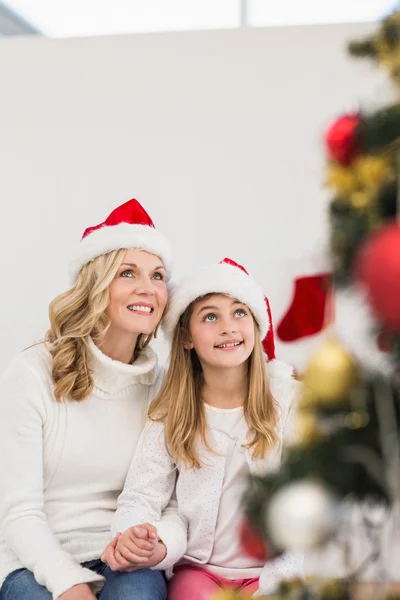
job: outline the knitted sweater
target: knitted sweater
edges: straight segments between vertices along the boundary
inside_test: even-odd
[[[95,591],[101,588],[104,578],[79,564],[99,557],[111,538],[110,527],[118,496],[122,489],[132,456],[146,419],[148,405],[160,387],[162,376],[155,353],[148,347],[131,366],[108,358],[89,339],[89,366],[94,378],[93,393],[82,402],[68,400],[58,403],[53,396],[50,353],[44,343],[32,347],[13,359],[0,381],[0,585],[11,571],[24,567],[32,571],[37,581],[51,592],[54,599],[75,584],[89,583]],[[163,518],[162,537],[168,548],[169,537],[186,536],[186,531],[176,512],[171,510]]]

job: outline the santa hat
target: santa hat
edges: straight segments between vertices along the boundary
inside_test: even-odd
[[[70,274],[71,282],[75,281],[82,267],[99,256],[114,250],[135,248],[143,250],[160,257],[166,269],[167,279],[170,277],[172,268],[172,252],[169,242],[160,232],[156,231],[153,221],[141,205],[136,199],[132,199],[113,210],[104,222],[86,229],[70,263]]]
[[[171,337],[181,316],[189,305],[198,298],[210,293],[229,295],[247,306],[251,311],[257,323],[265,352],[269,360],[275,360],[275,348],[270,307],[268,299],[264,295],[261,288],[247,272],[244,267],[228,258],[224,258],[220,263],[207,266],[191,274],[183,279],[174,288],[170,300],[169,308],[163,326],[166,333]]]

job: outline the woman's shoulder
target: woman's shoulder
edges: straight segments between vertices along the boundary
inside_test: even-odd
[[[13,357],[8,364],[4,372],[4,377],[11,373],[21,375],[24,373],[30,373],[37,376],[46,376],[51,373],[52,360],[50,352],[47,346],[44,342],[40,342],[23,350]]]
[[[7,414],[9,419],[12,413],[16,418],[28,418],[28,409],[39,411],[44,417],[45,411],[44,407],[48,405],[47,399],[52,400],[52,396],[50,392],[51,380],[51,357],[50,353],[44,344],[38,344],[21,352],[12,358],[0,378],[1,409]]]
[[[154,383],[159,389],[164,381],[166,373],[166,370],[164,366],[158,363],[155,367],[154,370]]]

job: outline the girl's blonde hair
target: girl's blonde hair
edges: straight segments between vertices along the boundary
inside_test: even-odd
[[[117,273],[125,254],[125,249],[119,249],[99,256],[82,267],[75,284],[72,288],[56,297],[51,303],[49,307],[50,328],[46,334],[45,341],[49,346],[52,359],[52,376],[54,384],[54,395],[57,401],[61,401],[67,397],[76,401],[82,401],[92,393],[94,383],[91,372],[88,366],[88,339],[90,335],[97,344],[101,342],[105,335],[110,324],[106,311],[110,297],[109,289],[112,281]],[[138,352],[146,347],[156,332],[147,336],[139,334],[133,359],[135,359]]]
[[[190,321],[196,302],[214,295],[208,294],[191,303],[182,315],[174,331],[169,368],[164,385],[149,407],[149,417],[155,421],[165,421],[166,436],[172,453],[176,460],[188,467],[201,468],[201,463],[197,449],[197,442],[199,438],[207,449],[212,450],[207,441],[207,427],[205,411],[202,399],[203,375],[201,364],[194,349],[186,351],[184,345],[190,338]],[[251,450],[255,459],[262,458],[278,441],[277,428],[278,418],[274,399],[270,391],[266,366],[266,358],[262,347],[257,324],[254,319],[255,335],[255,344],[248,361],[248,391],[244,405],[244,413],[249,429],[248,436],[249,440],[245,447]]]

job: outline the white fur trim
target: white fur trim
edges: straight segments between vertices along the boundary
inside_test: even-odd
[[[281,360],[273,359],[267,363],[267,368],[269,376],[273,378],[287,379],[291,379],[294,375],[294,371],[293,367],[289,364]]]
[[[261,336],[263,340],[270,327],[270,323],[262,289],[251,276],[246,274],[239,268],[226,263],[219,263],[205,267],[191,274],[173,286],[168,311],[164,321],[163,328],[167,335],[171,337],[180,317],[188,306],[196,299],[209,293],[224,294],[229,295],[249,307],[259,326]]]
[[[378,348],[376,342],[376,338],[373,334],[377,324],[373,316],[364,294],[361,288],[354,286],[350,288],[342,291],[335,292],[335,317],[334,330],[337,336],[354,355],[357,360],[368,369],[387,375],[389,375],[393,370],[387,355]]]
[[[165,236],[155,229],[146,225],[123,223],[111,226],[104,226],[97,230],[92,231],[89,235],[82,239],[75,251],[70,266],[70,274],[71,284],[75,281],[82,267],[89,262],[101,255],[114,250],[135,248],[142,249],[160,257],[166,269],[168,280],[171,276],[172,264],[172,251],[169,243]]]

